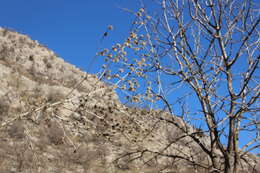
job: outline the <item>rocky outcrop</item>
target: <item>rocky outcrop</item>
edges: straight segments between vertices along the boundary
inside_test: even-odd
[[[185,155],[193,155],[195,159],[206,165],[208,161],[196,144],[192,144],[190,139],[182,139],[172,143],[183,134],[180,130],[160,119],[164,118],[177,123],[184,128],[189,128],[191,132],[196,130],[187,125],[183,121],[160,110],[149,110],[125,106],[120,103],[113,87],[100,81],[96,75],[87,74],[74,66],[67,63],[53,52],[37,42],[32,40],[27,36],[0,27],[0,157],[0,172],[37,172],[96,173],[159,172],[193,172],[195,165],[181,161],[177,158],[160,156],[158,153]],[[207,144],[208,140],[206,135],[201,135],[201,142]]]

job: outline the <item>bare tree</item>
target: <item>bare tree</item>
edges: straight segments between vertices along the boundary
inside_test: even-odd
[[[246,156],[249,152],[259,152],[259,96],[260,92],[259,75],[259,62],[260,58],[259,49],[259,34],[260,12],[259,3],[253,0],[207,0],[203,1],[197,0],[159,0],[150,2],[147,8],[143,7],[135,14],[136,18],[128,38],[121,44],[114,45],[110,51],[106,49],[100,53],[108,63],[104,67],[107,72],[103,75],[108,79],[120,78],[116,84],[131,102],[150,104],[150,108],[166,108],[170,114],[180,117],[185,121],[197,127],[199,131],[209,136],[210,145],[203,143],[198,135],[198,131],[194,132],[171,119],[160,118],[183,132],[183,136],[177,139],[188,137],[194,142],[209,159],[209,167],[196,162],[199,166],[207,168],[213,172],[236,173],[241,168],[242,160],[250,165],[250,162]],[[185,160],[191,163],[196,163],[191,158],[176,154],[172,155],[166,154],[162,151],[153,154]],[[173,140],[165,149],[174,143]],[[145,150],[141,153],[154,151]],[[150,6],[153,10],[149,14]]]

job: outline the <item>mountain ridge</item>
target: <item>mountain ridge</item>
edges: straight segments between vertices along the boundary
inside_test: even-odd
[[[114,90],[114,86],[110,86],[99,80],[96,75],[88,74],[61,59],[52,51],[26,36],[0,27],[0,126],[0,134],[2,139],[0,143],[0,172],[95,172],[106,173],[143,172],[148,173],[177,171],[181,173],[186,173],[194,171],[194,167],[190,163],[181,161],[175,158],[165,157],[167,155],[173,155],[177,153],[181,156],[189,154],[207,166],[207,157],[201,153],[201,149],[189,139],[178,139],[183,135],[180,130],[172,126],[167,121],[177,123],[184,128],[188,129],[192,134],[197,130],[184,123],[180,118],[171,116],[166,112],[159,110],[151,110],[125,106],[121,104]],[[200,137],[202,143],[210,145],[206,135]],[[252,165],[256,165],[255,156],[251,156]],[[168,146],[170,142],[176,139],[180,141]],[[202,168],[196,168],[202,172],[207,172]],[[159,155],[160,151],[166,155]]]

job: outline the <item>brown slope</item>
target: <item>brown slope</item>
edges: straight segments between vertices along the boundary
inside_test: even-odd
[[[117,96],[112,88],[99,81],[95,75],[86,74],[75,67],[65,62],[51,51],[37,42],[32,40],[27,36],[0,27],[0,118],[1,122],[0,131],[1,138],[0,145],[0,172],[94,172],[108,173],[117,172],[165,172],[169,171],[182,172],[191,172],[195,169],[190,163],[181,161],[177,158],[160,156],[158,153],[168,154],[181,156],[192,155],[195,160],[207,166],[207,159],[196,144],[192,143],[190,139],[186,138],[176,141],[183,133],[164,121],[158,120],[162,117],[173,120],[184,128],[188,128],[191,133],[195,130],[183,123],[180,119],[169,116],[165,112],[126,107],[120,103]],[[205,144],[209,143],[205,135],[201,140]],[[74,88],[82,79],[86,79],[78,87]]]

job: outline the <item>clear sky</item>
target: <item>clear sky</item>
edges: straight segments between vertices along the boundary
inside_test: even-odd
[[[127,36],[133,17],[134,16],[119,7],[137,10],[140,4],[138,0],[78,0],[74,1],[70,0],[1,0],[0,13],[0,26],[10,28],[30,36],[32,39],[37,40],[52,50],[65,60],[87,71],[88,64],[90,60],[95,54],[100,46],[100,39],[106,30],[108,25],[113,25],[114,29],[103,43],[107,45],[112,45],[113,42],[121,40]],[[89,70],[94,73],[98,70],[96,65]]]

